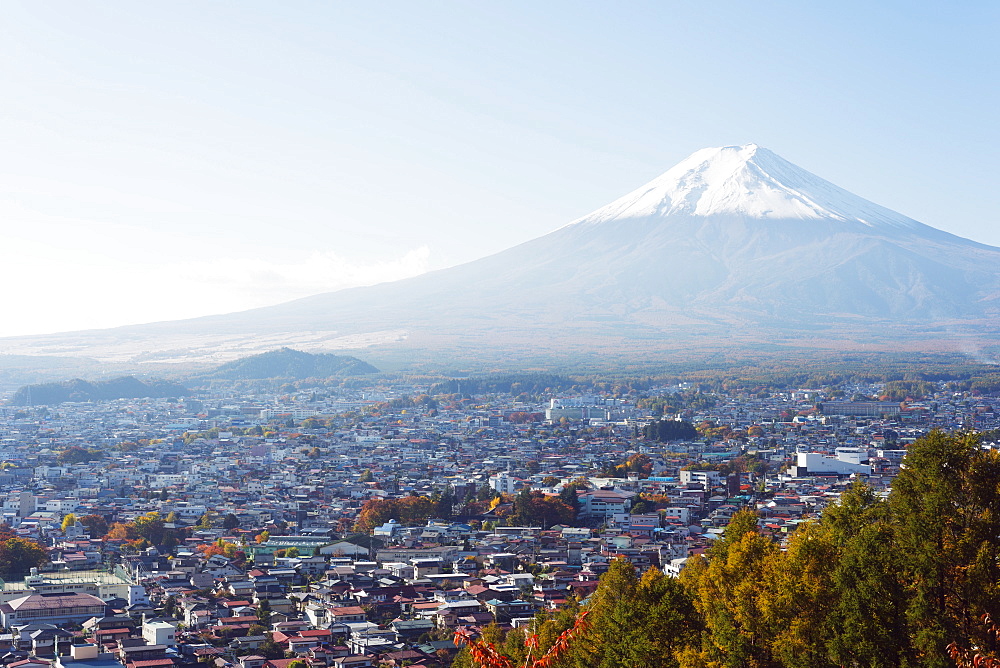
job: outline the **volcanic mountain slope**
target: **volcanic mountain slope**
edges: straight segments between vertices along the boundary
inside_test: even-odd
[[[808,340],[834,340],[845,346],[864,345],[876,337],[883,341],[934,339],[944,331],[995,331],[1000,313],[1000,251],[933,228],[856,196],[788,162],[767,150],[751,144],[698,151],[650,183],[598,210],[547,235],[477,261],[403,281],[334,292],[243,313],[88,333],[65,353],[81,354],[87,345],[141,340],[147,349],[197,347],[198,336],[216,346],[248,336],[270,337],[311,332],[315,348],[356,348],[375,342],[380,350],[402,349],[499,351],[530,348],[538,352],[631,347],[645,355],[661,347]]]
[[[862,199],[795,166],[766,149],[749,145],[701,150],[654,181],[587,216],[545,236],[475,262],[397,283],[318,296],[255,312],[268,321],[302,322],[308,313],[344,331],[344,314],[360,315],[360,327],[432,327],[441,332],[482,329],[489,332],[502,323],[519,324],[606,322],[610,333],[646,324],[671,328],[698,323],[812,329],[836,320],[921,325],[955,320],[996,318],[1000,291],[1000,250],[950,235]]]

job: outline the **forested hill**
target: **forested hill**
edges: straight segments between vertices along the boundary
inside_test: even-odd
[[[161,398],[173,396],[183,396],[192,393],[182,385],[173,382],[158,380],[143,381],[131,376],[125,376],[120,378],[92,382],[80,379],[75,379],[62,382],[29,385],[19,388],[10,401],[12,405],[19,406],[56,404],[69,401],[79,402],[128,398]]]
[[[212,379],[233,380],[250,380],[276,378],[300,379],[351,376],[378,373],[378,369],[371,365],[354,357],[331,354],[312,354],[285,347],[277,350],[236,360],[219,366],[215,371],[207,376]]]

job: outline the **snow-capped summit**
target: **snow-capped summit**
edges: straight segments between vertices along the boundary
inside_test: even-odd
[[[700,149],[659,177],[574,223],[594,224],[614,220],[684,215],[704,217],[724,215],[766,219],[829,219],[875,227],[907,228],[922,227],[918,222],[853,194],[789,162],[767,149],[752,144]]]

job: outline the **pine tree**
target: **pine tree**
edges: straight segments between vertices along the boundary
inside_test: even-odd
[[[978,646],[992,647],[996,640],[983,632],[980,618],[984,613],[1000,619],[1000,598],[997,594],[1000,581],[1000,555],[997,538],[1000,533],[1000,490],[995,482],[1000,478],[1000,452],[980,449],[977,435],[934,432],[912,444],[905,460],[905,467],[894,482],[890,501],[907,589],[907,618],[921,665],[931,668],[943,668],[952,664],[946,648],[954,639],[970,639]]]
[[[622,668],[630,666],[627,647],[636,630],[638,619],[635,596],[639,581],[633,565],[624,559],[616,559],[610,563],[608,571],[602,575],[597,589],[586,606],[590,613],[590,626],[575,647],[571,649],[571,656],[577,668]]]
[[[697,639],[701,630],[701,620],[696,611],[690,594],[678,580],[663,574],[658,568],[650,568],[640,579],[635,595],[635,605],[639,614],[639,626],[630,640],[631,665],[655,668],[676,668],[679,664],[677,657],[683,648],[694,643]]]
[[[913,651],[906,619],[906,597],[899,567],[901,557],[895,544],[895,531],[888,503],[876,496],[872,489],[860,483],[856,483],[841,496],[839,502],[826,508],[821,521],[822,534],[836,546],[836,556],[830,565],[831,593],[835,600],[827,620],[828,637],[826,643],[830,658],[839,665],[869,666],[873,668],[898,668],[913,664]]]

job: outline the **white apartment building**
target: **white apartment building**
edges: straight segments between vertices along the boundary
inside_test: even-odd
[[[514,494],[521,485],[521,481],[504,472],[501,472],[494,475],[489,478],[489,486],[498,492],[508,494]]]

